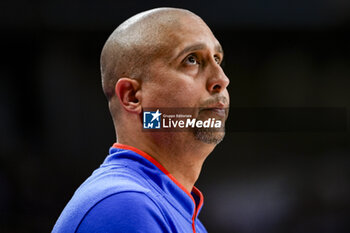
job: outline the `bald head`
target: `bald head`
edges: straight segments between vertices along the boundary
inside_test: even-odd
[[[108,99],[112,98],[115,94],[115,85],[119,78],[126,77],[145,81],[149,78],[147,68],[150,62],[160,53],[164,54],[166,48],[169,41],[172,40],[171,35],[173,30],[181,24],[181,18],[186,17],[191,17],[201,21],[199,17],[191,12],[186,10],[174,8],[158,8],[152,10],[146,11],[138,14],[130,18],[115,29],[106,42],[101,53],[101,70],[103,91]]]

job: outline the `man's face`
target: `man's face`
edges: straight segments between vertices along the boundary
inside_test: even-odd
[[[143,108],[151,107],[154,108],[189,108],[193,109],[192,115],[199,119],[205,120],[209,117],[219,119],[225,121],[227,117],[227,111],[229,104],[229,95],[226,88],[229,82],[220,65],[223,58],[223,52],[219,43],[205,23],[198,18],[193,16],[185,16],[175,25],[173,25],[166,29],[161,39],[162,43],[154,59],[148,68],[148,80],[142,84],[142,102]],[[207,131],[195,130],[194,134],[197,139],[207,143],[217,143],[222,140],[224,134],[223,130],[215,133]]]

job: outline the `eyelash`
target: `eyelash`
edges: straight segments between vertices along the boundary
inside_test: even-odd
[[[197,64],[200,64],[198,57],[194,54],[191,54],[187,56],[184,61],[186,62],[189,61],[189,58],[194,58]]]
[[[214,56],[214,58],[216,62],[216,63],[220,65],[221,64],[221,60],[220,57],[216,56]]]
[[[186,62],[190,59],[188,58],[192,58],[193,57],[196,61],[197,64],[201,64],[199,61],[198,57],[194,54],[192,54],[188,55],[185,59],[184,62]],[[214,56],[214,58],[216,62],[216,63],[220,65],[221,64],[221,60],[220,57],[216,56]]]

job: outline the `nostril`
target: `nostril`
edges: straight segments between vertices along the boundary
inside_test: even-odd
[[[213,87],[213,90],[216,90],[221,89],[221,86],[217,84]]]

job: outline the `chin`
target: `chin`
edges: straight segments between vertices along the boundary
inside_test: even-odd
[[[223,139],[225,135],[225,131],[221,129],[220,131],[215,131],[212,129],[198,129],[198,128],[193,132],[196,140],[203,142],[207,144],[211,144],[216,145],[220,143]]]

